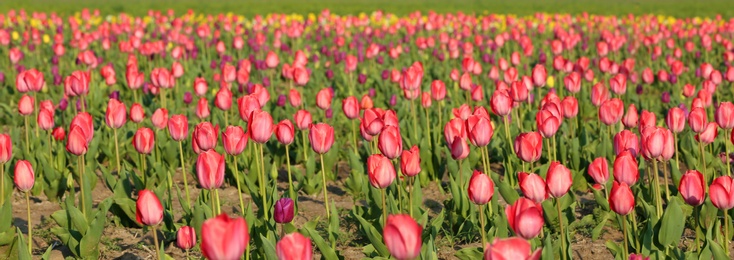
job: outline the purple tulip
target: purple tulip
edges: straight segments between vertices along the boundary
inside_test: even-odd
[[[375,96],[376,94],[376,92],[374,88],[370,88],[368,91],[368,94],[371,98]]]
[[[331,108],[330,108],[325,111],[325,115],[327,119],[331,119],[333,116],[333,112]]]
[[[119,95],[120,95],[119,91],[116,90],[111,93],[110,93],[108,97],[110,98],[108,99],[115,99],[119,101]]]
[[[282,94],[278,96],[277,102],[277,106],[281,107],[285,106],[287,100],[285,95]]]
[[[376,61],[378,64],[383,65],[384,61],[384,57],[382,56],[378,56],[376,60]]]
[[[282,224],[289,223],[293,220],[294,216],[294,201],[290,198],[285,197],[280,199],[275,203],[274,210],[274,220],[278,223]]]
[[[394,94],[393,94],[390,99],[389,104],[392,108],[393,107],[396,105],[397,101],[397,96]]]
[[[330,69],[329,69],[325,72],[325,76],[330,80],[332,80],[334,77],[334,72]]]
[[[667,104],[668,103],[671,101],[671,97],[669,92],[668,91],[664,91],[661,96],[661,100],[662,102]]]
[[[644,91],[642,84],[638,84],[636,88],[636,94],[641,95]]]
[[[262,85],[265,87],[269,87],[271,84],[270,79],[268,77],[264,77],[262,80]]]
[[[364,84],[366,81],[367,80],[367,76],[364,74],[359,74],[358,79],[358,83],[360,84]]]
[[[389,79],[390,75],[390,71],[386,69],[382,71],[381,76],[382,79],[385,80]]]
[[[54,85],[61,85],[63,83],[63,79],[61,75],[55,74],[53,76],[53,81]]]
[[[189,105],[193,100],[193,94],[192,96],[191,92],[187,91],[188,92],[185,92],[183,99],[184,99],[184,103],[187,105]]]
[[[59,102],[58,107],[59,110],[64,111],[67,109],[68,105],[68,100],[66,98],[62,98]]]
[[[0,72],[0,83],[3,83],[5,80],[5,74],[2,72]]]

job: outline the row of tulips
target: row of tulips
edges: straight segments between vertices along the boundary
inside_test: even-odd
[[[368,16],[337,16],[326,11],[307,19],[277,15],[247,19],[233,15],[197,16],[192,12],[180,16],[154,11],[145,17],[107,16],[85,10],[71,17],[14,10],[0,16],[0,53],[7,55],[0,78],[6,134],[0,135],[0,211],[12,212],[5,166],[14,167],[13,182],[25,197],[28,213],[28,238],[11,225],[8,212],[0,221],[0,244],[15,243],[10,255],[25,259],[34,254],[30,196],[58,201],[62,209],[51,215],[56,225],[51,231],[79,258],[100,258],[98,241],[112,211],[115,226],[150,229],[158,258],[169,258],[168,242],[210,259],[311,259],[316,251],[324,259],[344,259],[338,243],[350,237],[343,221],[356,222],[359,235],[368,241],[361,252],[368,258],[573,259],[575,236],[583,226],[591,227],[594,240],[616,220],[623,237],[621,243],[605,243],[614,258],[728,258],[733,201],[729,143],[734,141],[734,108],[729,84],[734,81],[731,23],[719,18],[711,20],[557,15],[515,16],[418,13],[401,18],[377,11]],[[301,214],[304,196],[322,193],[324,215]],[[427,208],[423,189],[437,189],[448,194],[439,212]],[[471,245],[447,257],[438,246],[439,238]],[[329,185],[345,190],[353,202],[349,208],[335,201]],[[101,183],[114,195],[100,200],[91,193]],[[237,186],[235,200],[219,193],[229,185]],[[696,235],[693,243],[682,238],[687,226]],[[305,215],[306,223],[293,222],[295,215]],[[280,169],[288,183],[280,184]]]

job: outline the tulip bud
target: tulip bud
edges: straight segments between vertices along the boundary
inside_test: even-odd
[[[249,236],[248,227],[246,222],[242,217],[234,218],[230,218],[224,213],[216,217],[204,221],[201,228],[201,247],[202,255],[208,259],[239,259],[245,252],[245,250],[249,243]]]
[[[614,181],[608,200],[611,209],[618,214],[622,215],[626,215],[630,213],[634,208],[635,200],[634,196],[627,183]]]
[[[141,190],[138,195],[138,199],[136,203],[136,219],[138,223],[148,226],[153,226],[157,225],[162,222],[163,218],[163,208],[156,194],[151,191],[147,190]]]
[[[570,188],[573,183],[571,174],[570,170],[563,165],[558,162],[552,162],[549,167],[547,173],[546,177],[546,181],[547,187],[549,194],[556,198],[562,197],[568,192]]]
[[[422,243],[422,228],[408,215],[401,214],[387,216],[386,224],[383,230],[383,239],[388,250],[393,257],[399,260],[407,260],[416,259],[420,254]]]
[[[544,224],[544,220],[542,214],[542,209],[540,205],[526,198],[519,198],[515,203],[506,207],[506,215],[509,225],[517,236],[529,240],[537,237],[540,233]]]
[[[143,154],[150,154],[154,148],[155,138],[155,134],[151,129],[143,127],[137,130],[132,139],[132,143],[137,152]]]
[[[296,232],[283,236],[280,241],[276,244],[276,253],[279,260],[303,260],[312,259],[312,247],[310,239]]]
[[[188,250],[192,248],[196,245],[196,233],[194,229],[192,227],[188,226],[184,226],[178,229],[176,236],[177,237],[176,241],[176,245],[180,248],[186,250]]]
[[[541,203],[543,201],[548,198],[547,186],[545,182],[539,175],[531,173],[521,172],[517,174],[518,176],[519,185],[523,195],[527,198],[537,203]]]
[[[197,177],[202,188],[210,190],[213,189],[218,189],[222,185],[224,180],[225,162],[224,157],[212,149],[199,154],[197,160],[196,165]]]
[[[689,170],[681,177],[678,189],[680,192],[681,196],[687,204],[694,206],[699,206],[704,202],[705,196],[706,183],[703,176],[699,171],[693,170]]]
[[[310,126],[309,135],[308,135],[311,146],[314,151],[319,154],[323,154],[329,151],[334,142],[334,129],[330,125],[323,123],[319,123]]]
[[[492,198],[494,191],[494,184],[487,174],[475,170],[469,182],[468,191],[469,200],[478,205],[483,205],[489,202]]]
[[[14,182],[19,191],[26,192],[31,190],[35,182],[34,171],[29,161],[24,160],[20,160],[15,164],[14,177]],[[1,177],[5,178],[4,176],[0,176]]]

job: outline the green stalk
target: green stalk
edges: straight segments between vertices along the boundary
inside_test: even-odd
[[[418,123],[417,122],[417,118],[415,106],[415,99],[414,99],[412,100],[411,101],[411,115],[413,119],[413,130],[412,134],[413,134],[411,139],[416,140],[418,139],[417,132],[417,127]]]
[[[32,228],[33,228],[32,224],[30,206],[29,191],[25,192],[26,197],[26,201],[28,213],[27,225],[28,227],[28,243],[29,253],[32,257],[33,253],[32,246]]]
[[[383,216],[383,228],[386,224],[387,213],[386,202],[385,189],[381,189],[382,204]]]
[[[238,164],[238,159],[235,155],[234,160],[234,164],[235,168],[233,172],[237,186],[238,191],[238,195],[241,209],[242,216],[246,215],[245,214],[245,211],[243,199],[242,194],[240,181],[238,175],[239,177]]]
[[[182,143],[183,142],[179,141],[180,158],[181,162],[182,172],[185,189],[186,198],[186,202],[190,204],[190,198],[188,186],[187,181],[187,176],[188,174],[186,170],[184,158],[184,152],[182,147]],[[238,184],[239,186],[239,181]]]
[[[84,195],[84,179],[83,174],[84,176],[83,161],[83,157],[79,155],[78,160],[78,166],[80,167],[79,172],[80,197],[82,212],[85,217],[86,217],[86,211]]]
[[[288,175],[289,185],[289,190],[290,194],[294,194],[292,178],[290,161],[289,150],[289,145],[285,145],[286,153],[286,162]],[[297,202],[297,198],[290,198],[292,199]]]
[[[262,210],[264,210],[264,215],[266,222],[269,218],[268,214],[269,210],[267,202],[266,193],[266,184],[265,186],[266,179],[264,167],[263,150],[263,144],[259,144],[260,158],[259,156],[260,164],[260,190],[263,207]]]
[[[652,171],[654,182],[654,190],[656,205],[656,210],[657,216],[659,219],[662,215],[662,204],[660,191],[659,182],[658,171],[658,167],[657,160],[653,158],[653,173]]]
[[[563,221],[562,216],[562,212],[560,204],[560,198],[556,198],[556,206],[558,214],[559,224],[560,229],[561,249],[561,259],[565,260],[566,258],[566,235],[564,231]],[[626,228],[625,230],[625,242],[626,240]],[[627,255],[626,252],[625,255]],[[626,241],[625,244],[626,246]]]
[[[704,157],[704,150],[702,142],[699,141],[700,160],[701,163],[703,167],[703,174],[704,178],[708,184],[709,177],[708,179],[707,172],[707,168]],[[707,186],[708,185],[704,185],[706,192]]]
[[[355,120],[350,120],[351,122],[352,133],[353,141],[353,150],[355,154],[358,154],[358,148],[357,135],[357,131],[355,125]],[[286,148],[287,150],[287,145]]]
[[[26,150],[26,154],[30,154],[30,148],[29,133],[29,129],[28,131],[29,125],[28,116],[24,116],[25,124],[25,137],[26,141],[25,146]]]
[[[116,153],[117,171],[119,175],[121,168],[119,152],[119,144],[117,130],[116,128],[113,128],[115,140],[115,149]]]
[[[328,195],[326,185],[326,175],[324,162],[323,158],[323,154],[320,154],[320,158],[322,171],[322,185],[324,196],[324,203],[327,215],[327,220],[330,219],[330,210],[329,206]],[[383,191],[383,206],[384,204],[384,189]]]
[[[479,209],[480,219],[481,226],[481,230],[482,246],[480,247],[484,248],[486,246],[485,227],[485,221],[483,209],[483,205],[478,205]]]
[[[156,226],[152,226],[153,232],[154,242],[156,249],[156,258],[160,260],[160,251],[158,239],[157,235],[157,231]]]

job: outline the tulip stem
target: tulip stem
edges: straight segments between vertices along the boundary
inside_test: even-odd
[[[509,120],[507,116],[505,116],[504,119],[504,124],[505,134],[509,145],[511,149],[510,151],[506,153],[507,164],[510,164],[510,158],[509,154],[515,151],[511,136],[510,135],[509,124]],[[514,179],[509,172],[510,171],[505,171],[505,177],[510,180],[509,181],[510,185],[515,188]]]
[[[221,213],[221,204],[219,195],[218,190],[219,189],[214,189],[214,192],[216,200],[217,211],[217,215]]]
[[[27,223],[28,229],[28,249],[31,256],[33,255],[32,244],[32,227],[33,229],[31,217],[30,204],[29,191],[26,191],[25,193],[28,215]]]
[[[330,219],[330,210],[329,206],[328,195],[326,185],[326,177],[325,166],[323,156],[323,154],[320,154],[320,159],[322,171],[322,188],[324,195],[324,203],[327,215],[327,220]],[[383,199],[384,197],[384,189],[383,191]],[[383,205],[384,203],[384,198],[383,200]]]
[[[428,144],[430,149],[432,150],[432,144],[431,139],[432,141],[431,134],[432,136],[430,129],[430,119],[428,109],[424,109],[426,121],[426,127],[425,134],[427,138]]]
[[[302,148],[303,146],[303,154],[304,162],[303,160],[304,165],[306,165],[308,160],[307,151],[307,146],[308,146],[306,142],[308,140],[306,136],[306,132],[305,131],[301,131],[302,135],[302,139],[303,143]]]
[[[382,202],[383,218],[383,228],[386,224],[387,213],[386,202],[385,189],[380,189],[381,191]]]
[[[182,147],[182,143],[183,142],[179,141],[179,147],[180,153],[179,151],[180,156],[182,171],[183,180],[185,188],[186,200],[187,204],[190,203],[190,198],[188,186],[187,181],[187,174],[188,174],[186,170],[184,158],[184,152]],[[235,158],[235,167],[236,165],[236,160]],[[239,181],[238,184],[239,186]]]
[[[668,179],[669,173],[667,168],[667,164],[662,164],[664,176],[663,175],[664,181],[664,183],[666,195],[666,201],[670,202],[670,192],[668,183]]]
[[[480,230],[482,241],[482,247],[483,249],[486,245],[485,228],[485,222],[483,205],[479,204],[481,205],[478,205],[479,209],[479,215],[481,227],[481,232]]]
[[[622,258],[627,258],[625,257],[629,256],[628,249],[628,245],[627,226],[627,222],[625,218],[623,216],[621,221],[623,228],[622,227],[623,231],[624,247],[623,246],[624,257]]]
[[[701,163],[703,167],[703,174],[704,178],[706,181],[707,184],[709,179],[707,173],[707,167],[705,162],[704,153],[703,143],[700,140],[699,142],[700,160]],[[704,185],[705,188],[708,185]]]
[[[482,158],[483,168],[484,172],[488,174],[490,169],[490,166],[488,162],[488,151],[486,146],[480,148],[479,147]]]
[[[731,167],[729,151],[728,143],[729,143],[727,139],[730,135],[729,130],[725,130],[724,133],[725,133],[724,138],[724,143],[726,154],[725,154],[727,169],[727,176],[731,176]]]
[[[355,126],[355,120],[350,120],[351,122],[352,133],[353,141],[353,145],[352,143],[353,149],[355,154],[358,154],[357,146],[358,146],[357,138],[357,134]],[[287,145],[286,148],[287,150]]]
[[[656,203],[656,210],[657,216],[659,219],[662,215],[662,204],[659,184],[658,167],[657,159],[653,159],[653,169],[652,173],[653,181],[654,188],[653,186],[654,195]]]
[[[397,160],[395,163],[397,167],[394,167],[398,169],[396,176],[396,183],[398,194],[398,208],[400,213],[404,212],[404,208],[402,202],[402,193],[403,187],[401,181],[400,181],[402,173],[398,163]]]
[[[678,142],[677,133],[674,133],[674,144],[675,148],[676,166],[679,170],[680,168],[679,157],[678,146]]]
[[[119,149],[119,143],[118,139],[117,128],[113,128],[115,140],[116,159],[117,165],[117,171],[118,175],[120,174],[121,166],[120,162]]]
[[[561,240],[561,259],[565,260],[566,258],[566,235],[564,231],[563,220],[560,198],[556,198],[556,206],[558,214],[560,233],[559,235]],[[626,237],[626,232],[625,235]]]
[[[289,190],[290,194],[288,194],[292,196],[296,193],[294,193],[292,178],[290,161],[289,150],[289,145],[285,145],[286,153],[286,163],[288,175],[289,185]],[[297,202],[297,198],[290,198],[292,199]],[[236,165],[236,160],[235,163]]]
[[[242,217],[243,216],[245,215],[245,209],[242,194],[240,181],[238,175],[239,175],[238,166],[238,157],[235,156],[233,159],[234,159],[234,164],[235,168],[233,172],[237,186],[238,191],[238,195],[240,203]]]
[[[725,251],[726,255],[729,256],[729,242],[730,238],[729,233],[729,223],[730,221],[728,219],[728,209],[724,209],[726,210],[723,210],[724,214],[724,246],[723,244]]]
[[[79,173],[79,182],[80,192],[81,210],[84,216],[86,217],[86,211],[84,195],[84,177],[83,172],[84,174],[83,163],[83,157],[79,155],[78,159]]]
[[[260,178],[260,193],[263,206],[262,210],[263,210],[264,214],[263,214],[266,221],[270,218],[268,213],[269,209],[267,204],[265,178],[266,178],[265,173],[264,167],[263,150],[263,144],[259,144],[259,149],[260,153],[259,157]]]
[[[25,137],[26,141],[25,146],[26,150],[26,154],[30,154],[30,148],[29,133],[29,129],[28,131],[29,125],[28,116],[24,116],[25,124]]]
[[[5,194],[5,164],[3,163],[1,164],[0,165],[0,206],[4,205]]]
[[[413,216],[413,195],[412,188],[414,184],[415,180],[415,178],[413,177],[408,177],[410,178],[409,187],[409,192],[408,190],[409,196],[409,203],[408,205],[409,209],[409,213],[412,218]]]
[[[156,249],[156,258],[160,260],[160,251],[158,239],[157,235],[157,231],[156,226],[152,226],[153,232],[153,238]]]
[[[462,190],[463,188],[463,180],[462,165],[462,161],[464,160],[458,160],[458,165],[459,167],[457,173],[458,171],[459,179],[459,185]]]
[[[551,137],[552,146],[553,160],[555,161],[559,161],[557,157],[558,157],[557,147],[555,135]]]
[[[695,213],[694,220],[695,226],[694,228],[695,236],[696,252],[700,252],[700,245],[699,228],[700,218],[699,220],[700,214],[700,207],[695,207],[694,210],[694,215]]]
[[[417,127],[418,123],[417,122],[417,118],[415,104],[415,99],[411,100],[411,110],[410,110],[413,120],[413,134],[411,139],[414,140],[418,141],[417,135],[418,135],[417,131]]]

